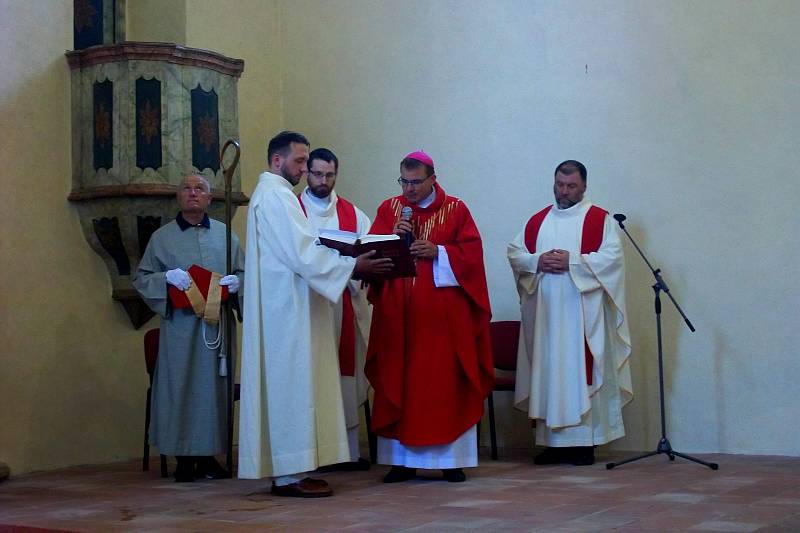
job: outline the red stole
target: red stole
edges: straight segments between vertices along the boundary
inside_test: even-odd
[[[417,277],[396,279],[371,284],[368,295],[373,306],[372,322],[365,372],[374,390],[371,424],[374,434],[398,440],[406,446],[425,446],[451,443],[482,418],[484,399],[492,389],[494,381],[489,334],[490,309],[485,277],[481,238],[467,207],[459,199],[448,196],[437,183],[435,201],[426,208],[408,204],[402,196],[391,198],[381,203],[370,233],[390,234],[405,205],[412,208],[412,223],[416,237],[445,247],[459,287],[436,288],[433,279],[433,260],[417,259]]]
[[[602,242],[604,223],[607,212],[599,207],[592,205],[587,212],[583,224],[580,254],[585,254],[597,252]],[[551,205],[532,215],[525,228],[525,245],[530,253],[535,253],[538,234],[542,223],[552,207]],[[585,360],[587,385],[592,385],[593,363],[593,356],[585,338]]]
[[[342,321],[340,334],[339,353],[340,374],[344,376],[355,376],[355,319],[351,296],[349,288],[345,288],[342,300]],[[348,201],[337,195],[336,211],[340,230],[353,232],[357,232],[357,219],[354,205]],[[302,195],[297,195],[303,212],[308,216],[302,200]]]

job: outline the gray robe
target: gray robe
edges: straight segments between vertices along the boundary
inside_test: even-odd
[[[176,268],[187,270],[193,263],[215,272],[226,275],[226,229],[223,223],[210,218],[210,230],[203,227],[189,227],[183,232],[174,220],[153,233],[132,283],[149,307],[161,316],[159,354],[153,380],[151,420],[149,431],[150,441],[164,455],[210,456],[226,452],[227,412],[226,408],[227,388],[226,378],[219,376],[219,349],[213,350],[206,347],[203,337],[202,320],[196,317],[191,308],[173,309],[167,297],[166,271]],[[233,272],[243,281],[243,257],[237,236],[232,234]],[[206,325],[206,338],[215,340],[218,326]]]

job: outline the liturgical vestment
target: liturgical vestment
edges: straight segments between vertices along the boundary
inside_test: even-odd
[[[364,368],[371,316],[371,310],[366,297],[366,291],[359,280],[350,280],[344,293],[334,307],[334,328],[339,354],[342,391],[350,451],[350,461],[359,460],[359,407],[363,405],[367,398],[367,383],[364,374]],[[325,229],[351,231],[360,236],[364,235],[369,231],[370,223],[369,217],[357,207],[332,190],[328,198],[317,198],[307,186],[299,197],[304,211],[312,225],[316,230]]]
[[[185,221],[179,213],[177,221],[171,221],[153,233],[138,267],[132,283],[149,307],[160,316],[159,354],[153,380],[151,402],[152,408],[149,432],[150,442],[164,455],[208,456],[226,452],[227,417],[226,400],[227,378],[219,376],[219,348],[209,349],[203,337],[203,323],[190,308],[174,309],[167,296],[166,271],[177,268],[187,270],[194,264],[224,275],[226,266],[226,231],[224,223],[205,217],[202,224],[194,226]],[[242,259],[237,236],[232,234],[233,273],[242,278]],[[205,334],[209,341],[216,339],[219,326],[206,325]]]
[[[490,309],[484,269],[481,239],[467,206],[459,199],[450,196],[436,183],[431,203],[425,207],[409,203],[401,196],[388,199],[379,207],[371,233],[390,233],[404,206],[411,207],[415,237],[440,246],[437,260],[417,259],[417,277],[396,279],[372,285],[368,295],[374,307],[367,358],[366,375],[375,391],[372,421],[374,433],[393,443],[391,464],[427,468],[456,468],[464,466],[476,466],[474,426],[482,417],[484,400],[494,383],[489,333]],[[446,261],[454,278],[450,283],[440,279],[434,264]],[[447,454],[464,455],[469,451],[469,460],[456,459],[443,461],[436,455]],[[446,446],[462,441],[463,446],[452,450]]]
[[[559,209],[556,204],[536,214],[508,247],[508,256],[515,278],[520,298],[522,320],[516,377],[515,406],[540,422],[536,431],[537,443],[549,446],[587,446],[603,444],[624,436],[621,408],[633,398],[629,365],[630,345],[624,298],[624,264],[620,240],[612,218],[585,198],[569,209]],[[569,272],[555,274],[538,272],[538,263],[541,253],[560,248],[569,252]]]
[[[289,182],[280,176],[266,172],[260,176],[248,207],[246,268],[252,269],[245,278],[240,414],[239,477],[248,479],[283,476],[313,470],[320,466],[350,460],[339,376],[339,368],[333,317],[333,304],[339,300],[353,272],[356,261],[317,243],[317,233],[304,214]]]

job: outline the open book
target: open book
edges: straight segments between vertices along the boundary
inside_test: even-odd
[[[393,262],[393,269],[388,273],[380,276],[380,279],[391,279],[401,277],[412,277],[416,275],[415,263],[404,240],[395,234],[385,235],[369,234],[358,238],[357,233],[333,229],[320,229],[319,243],[340,252],[340,254],[355,257],[372,250],[377,250],[372,258],[390,258]]]

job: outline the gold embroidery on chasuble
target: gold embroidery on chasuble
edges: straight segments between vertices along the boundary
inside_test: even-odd
[[[442,207],[423,223],[421,225],[419,233],[421,239],[430,241],[436,243],[435,239],[439,236],[440,233],[446,230],[447,222],[460,200],[448,198]]]
[[[437,235],[439,231],[445,228],[448,219],[457,206],[460,200],[456,198],[447,198],[442,206],[434,214],[423,213],[412,218],[412,223],[415,236],[419,239],[432,241]],[[398,199],[392,198],[390,206],[394,214],[395,219],[399,219],[401,215],[403,205]],[[420,223],[419,219],[428,217],[425,222]]]

